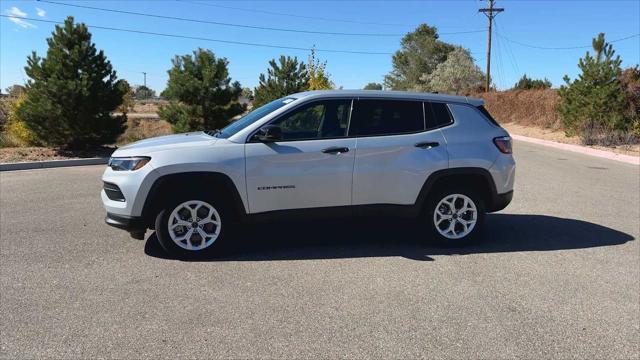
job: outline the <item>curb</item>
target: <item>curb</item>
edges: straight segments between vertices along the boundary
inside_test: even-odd
[[[108,163],[108,158],[84,158],[82,159],[76,159],[54,160],[48,161],[28,162],[10,163],[0,164],[0,171],[28,170],[33,169],[53,168],[92,165],[102,165]]]
[[[552,141],[511,134],[511,137],[516,140],[527,142],[564,150],[607,159],[626,163],[636,165],[640,165],[640,157],[615,153],[610,151],[600,150],[578,145],[560,143]]]

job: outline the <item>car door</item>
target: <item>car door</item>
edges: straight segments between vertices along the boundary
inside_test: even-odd
[[[445,140],[437,125],[433,124],[433,111],[430,104],[420,101],[398,100],[360,99],[354,102],[350,130],[350,134],[357,137],[353,184],[353,205],[380,204],[388,204],[407,205],[414,204],[423,185],[431,173],[448,167],[448,157]]]
[[[351,205],[352,180],[355,148],[355,139],[347,137],[348,127],[352,103],[352,99],[329,99],[309,102],[293,109],[268,124],[280,126],[282,134],[282,141],[267,143],[249,140],[245,145],[247,192],[250,212],[255,213],[278,210],[344,206]]]

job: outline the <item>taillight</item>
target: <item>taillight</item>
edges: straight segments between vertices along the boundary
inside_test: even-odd
[[[510,136],[504,136],[500,137],[497,137],[492,140],[501,153],[508,154],[512,154],[512,140]]]

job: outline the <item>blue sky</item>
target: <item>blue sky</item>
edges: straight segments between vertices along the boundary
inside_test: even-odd
[[[348,36],[279,32],[152,18],[70,7],[34,1],[0,0],[0,12],[15,18],[0,18],[0,85],[2,89],[27,80],[23,70],[27,56],[34,50],[41,55],[46,54],[46,41],[55,24],[32,21],[23,18],[63,21],[68,14],[89,25],[98,48],[103,49],[120,76],[133,84],[141,84],[146,71],[148,85],[157,91],[164,89],[171,58],[177,54],[187,54],[199,47],[210,49],[218,56],[229,59],[231,77],[245,86],[254,87],[261,72],[266,72],[268,61],[282,54],[294,56],[306,60],[309,51],[265,48],[92,29],[92,25],[237,41],[307,48],[352,50],[391,53],[398,49],[401,36],[422,22],[439,28],[442,40],[469,48],[482,70],[486,60],[486,32],[459,34],[443,34],[486,29],[487,19],[476,10],[485,6],[485,1],[475,0],[443,1],[241,1],[186,0],[144,1],[59,1],[73,4],[153,14],[238,24],[329,32],[392,34],[393,36]],[[493,45],[492,66],[493,79],[500,89],[510,88],[524,72],[535,78],[548,77],[556,87],[562,84],[563,75],[576,76],[578,60],[587,49],[549,50],[526,47],[508,40],[543,47],[588,46],[597,32],[605,32],[608,41],[640,33],[640,1],[554,1],[498,0],[496,6],[507,9],[497,16]],[[337,86],[360,88],[369,82],[380,82],[391,69],[391,55],[369,55],[318,52],[319,57],[328,62],[328,70]],[[623,67],[640,63],[640,37],[614,43],[614,48],[623,60]],[[272,13],[292,14],[299,17],[278,15]]]

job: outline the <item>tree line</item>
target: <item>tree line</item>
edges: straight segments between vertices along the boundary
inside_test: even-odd
[[[154,97],[156,92],[144,86],[133,88],[124,80],[117,78],[116,72],[102,51],[98,51],[86,26],[69,17],[63,25],[57,25],[48,42],[47,54],[42,58],[34,52],[28,58],[25,70],[29,78],[16,100],[0,110],[8,114],[0,124],[0,131],[20,137],[25,143],[50,146],[83,147],[113,143],[125,130],[127,115],[133,105],[133,100]],[[334,89],[335,85],[331,80],[326,61],[321,61],[313,48],[305,62],[297,58],[283,55],[269,61],[267,71],[259,75],[258,84],[254,89],[244,88],[230,77],[227,59],[218,57],[210,50],[199,48],[188,54],[175,56],[168,72],[169,77],[166,88],[160,95],[169,101],[159,109],[159,115],[171,124],[175,132],[221,128],[246,110],[246,105],[240,102],[241,96],[252,100],[254,108],[286,95],[307,90]],[[615,57],[612,46],[604,41],[604,33],[593,41],[594,55],[589,52],[577,64],[582,72],[573,82],[565,76],[565,84],[558,90],[562,100],[558,110],[568,131],[582,136],[586,133],[609,131],[640,135],[639,115],[640,71],[638,66],[622,70],[620,57]],[[376,90],[382,89],[461,94],[481,92],[484,76],[468,49],[440,40],[436,28],[423,24],[401,38],[400,47],[392,56],[392,68],[381,83],[369,83],[363,89]],[[551,88],[549,80],[531,79],[525,74],[513,87],[522,90]]]

